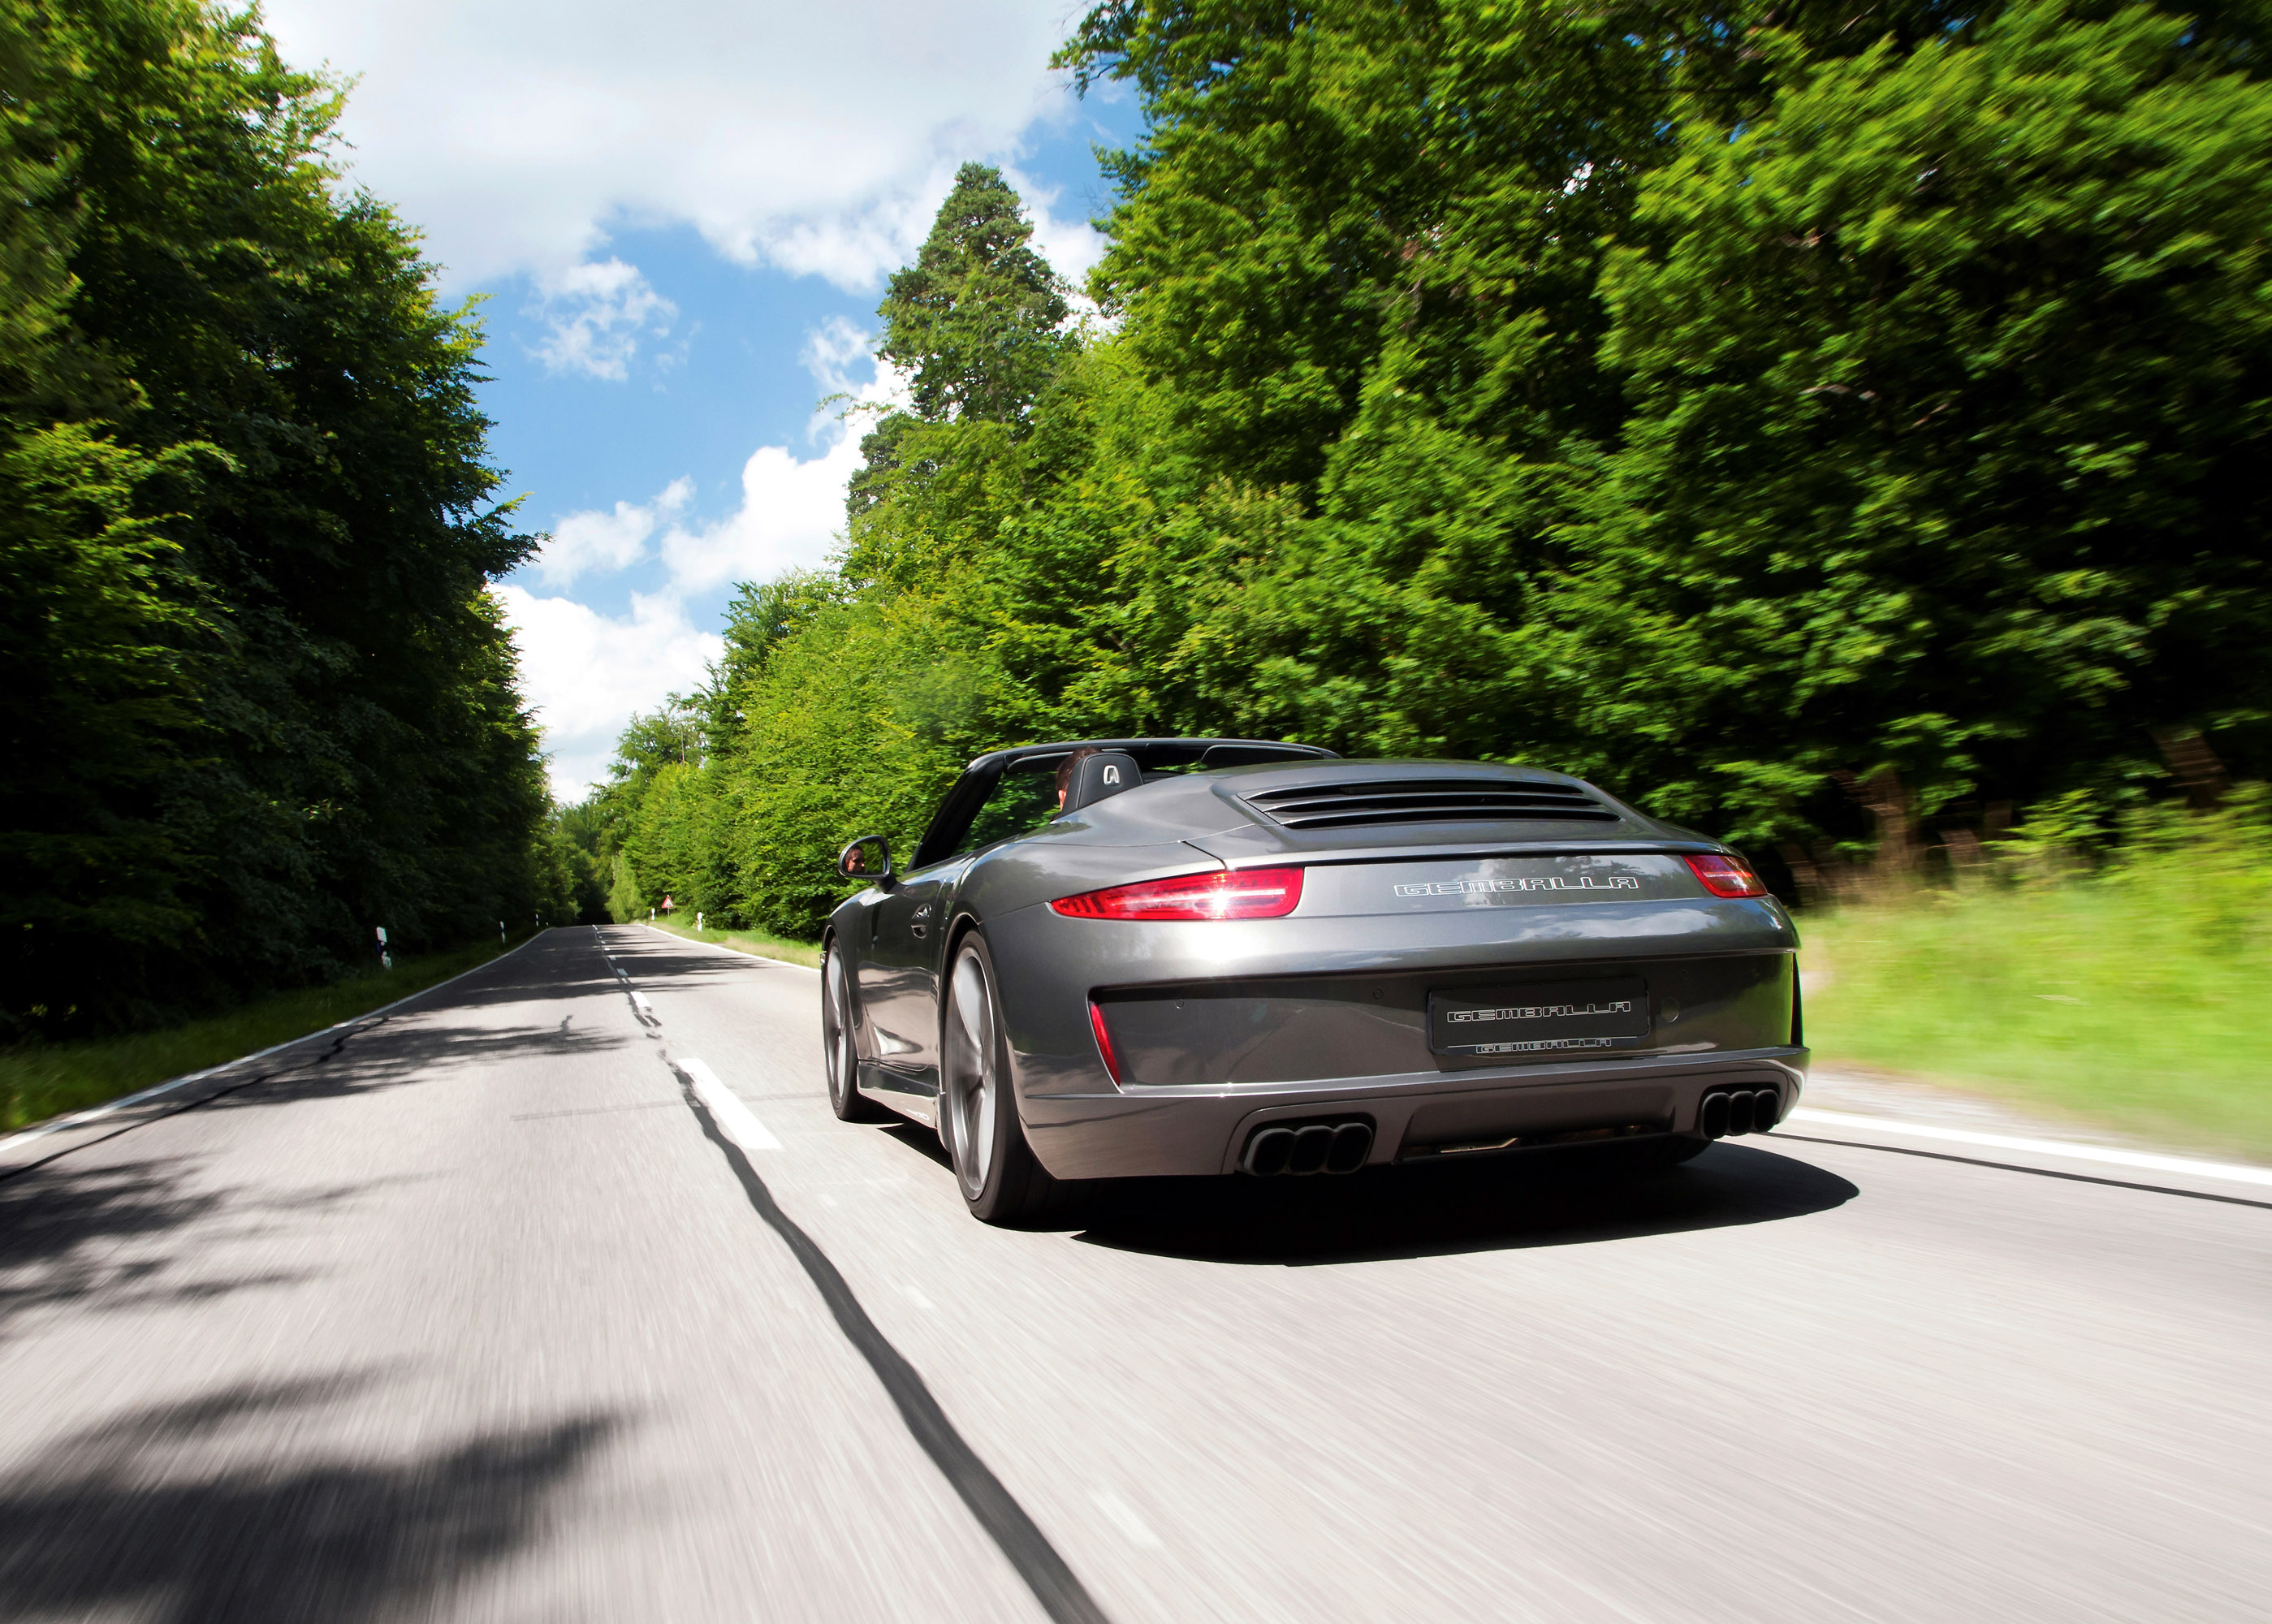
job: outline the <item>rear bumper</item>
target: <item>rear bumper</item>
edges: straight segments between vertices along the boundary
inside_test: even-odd
[[[1363,1117],[1371,1120],[1374,1134],[1368,1164],[1386,1164],[1508,1139],[1581,1135],[1596,1128],[1694,1135],[1701,1098],[1713,1089],[1774,1088],[1783,1116],[1797,1100],[1806,1077],[1809,1051],[1785,1046],[1694,1056],[1651,1058],[1335,1080],[1027,1095],[1020,1100],[1020,1117],[1034,1151],[1052,1176],[1072,1179],[1223,1174],[1234,1171],[1249,1135],[1267,1123]]]

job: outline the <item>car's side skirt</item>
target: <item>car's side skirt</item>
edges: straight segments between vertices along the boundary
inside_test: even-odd
[[[856,1083],[861,1094],[929,1126],[937,1127],[937,1102],[939,1088],[936,1068],[905,1070],[863,1059],[857,1064]]]

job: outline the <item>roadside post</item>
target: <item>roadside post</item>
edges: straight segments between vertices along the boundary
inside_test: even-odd
[[[390,971],[392,968],[392,962],[388,945],[388,933],[386,928],[383,925],[376,927],[377,947],[379,959],[383,968]]]

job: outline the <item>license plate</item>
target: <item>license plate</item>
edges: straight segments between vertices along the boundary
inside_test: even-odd
[[[1639,1046],[1650,1034],[1649,1006],[1646,982],[1634,978],[1431,992],[1428,1001],[1431,1050],[1440,1054],[1470,1056],[1519,1056],[1609,1051]]]

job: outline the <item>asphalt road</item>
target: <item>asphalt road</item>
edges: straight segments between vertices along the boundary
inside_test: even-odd
[[[927,1134],[837,1124],[822,1095],[815,976],[622,928],[559,931],[369,1027],[274,1058],[189,1110],[183,1096],[0,1157],[0,1620],[2236,1620],[2264,1617],[2272,1590],[2272,1208],[2265,1191],[1780,1134],[1718,1145],[1685,1169],[1608,1186],[1513,1161],[1320,1180],[1134,1186],[1110,1193],[1073,1231],[1000,1232],[970,1221]],[[703,1064],[780,1146],[738,1151],[673,1067]]]

